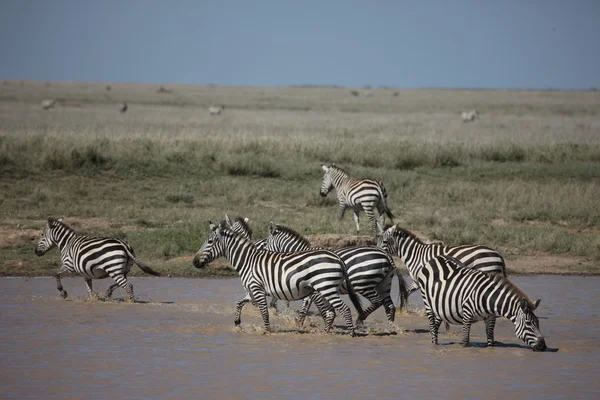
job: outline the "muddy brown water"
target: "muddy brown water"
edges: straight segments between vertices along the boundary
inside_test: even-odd
[[[550,351],[535,354],[515,336],[512,324],[506,318],[498,321],[495,338],[503,343],[495,348],[486,348],[484,326],[480,321],[471,328],[473,347],[463,349],[460,345],[460,326],[452,326],[450,332],[440,332],[440,346],[432,346],[420,295],[413,294],[408,312],[397,314],[396,327],[388,325],[382,309],[370,316],[357,338],[348,337],[339,316],[332,334],[321,333],[322,321],[315,316],[310,316],[305,327],[299,328],[294,324],[293,311],[280,304],[278,315],[271,313],[272,334],[263,334],[259,311],[250,305],[244,309],[241,328],[235,328],[233,322],[234,304],[243,294],[239,279],[201,279],[131,278],[140,303],[128,304],[118,300],[123,294],[116,292],[117,301],[86,303],[84,281],[80,278],[65,278],[63,283],[70,297],[66,300],[59,298],[53,278],[0,278],[0,364],[0,397],[18,399],[41,398],[80,399],[249,398],[299,398],[322,399],[347,398],[444,398],[455,399],[476,398],[547,399],[600,398],[599,374],[600,368],[599,324],[600,277],[516,276],[512,280],[533,298],[543,298],[537,314]],[[110,281],[94,281],[96,289],[102,293]]]

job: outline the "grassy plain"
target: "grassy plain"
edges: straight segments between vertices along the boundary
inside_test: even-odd
[[[537,91],[356,89],[317,87],[289,87],[273,88],[164,85],[167,93],[159,93],[157,85],[108,84],[4,81],[0,87],[0,275],[46,275],[54,273],[60,261],[56,250],[39,259],[33,252],[47,216],[60,217],[82,234],[125,237],[141,258],[157,270],[175,276],[201,276],[189,262],[207,235],[209,220],[220,220],[225,213],[250,217],[256,237],[264,237],[269,220],[289,225],[319,244],[324,237],[355,241],[351,212],[338,222],[335,195],[322,199],[318,194],[322,176],[319,164],[334,162],[348,170],[351,176],[380,178],[386,185],[395,221],[429,239],[455,244],[483,243],[498,249],[506,258],[510,272],[600,274],[600,93],[591,91]],[[480,120],[462,124],[459,112],[474,108],[480,111]],[[209,116],[207,106],[215,104],[227,105],[223,116]],[[44,111],[39,103],[46,98],[58,98],[56,108]],[[126,100],[130,106],[126,114],[119,113],[118,104]],[[362,218],[363,233],[368,234],[368,222]],[[212,268],[207,274],[228,272]]]

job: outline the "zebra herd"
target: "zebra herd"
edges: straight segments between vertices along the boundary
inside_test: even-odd
[[[225,257],[238,273],[246,295],[237,302],[234,322],[237,327],[241,322],[241,311],[248,302],[259,308],[265,331],[270,331],[267,297],[271,297],[271,306],[279,300],[289,301],[304,300],[299,316],[299,323],[303,322],[310,306],[314,302],[328,332],[338,312],[344,319],[350,335],[355,336],[355,330],[373,312],[383,305],[389,323],[395,320],[396,308],[391,298],[392,282],[395,274],[399,285],[398,308],[403,308],[411,292],[419,290],[422,295],[433,344],[438,344],[438,330],[442,322],[463,325],[462,346],[469,346],[470,324],[480,320],[485,321],[487,346],[493,346],[495,322],[498,316],[507,318],[514,324],[516,335],[535,351],[543,351],[547,348],[534,312],[541,300],[533,302],[507,278],[504,259],[498,252],[486,246],[450,246],[437,243],[425,243],[410,231],[397,225],[385,226],[385,215],[393,221],[393,216],[387,205],[387,191],[379,180],[350,178],[344,170],[333,165],[321,165],[324,173],[320,194],[324,196],[336,188],[341,218],[347,208],[352,208],[357,234],[359,230],[359,211],[364,211],[371,223],[374,245],[329,249],[311,247],[309,241],[291,228],[271,222],[268,227],[269,235],[266,239],[253,240],[248,218],[233,221],[227,217],[217,224],[209,223],[209,235],[193,258],[195,268],[203,268],[219,257]],[[137,259],[132,248],[121,240],[110,238],[97,238],[78,235],[60,220],[49,218],[36,250],[38,257],[57,245],[61,254],[62,265],[56,274],[57,288],[64,299],[67,295],[60,282],[60,274],[67,272],[76,272],[84,277],[90,298],[97,297],[92,288],[92,279],[101,279],[110,276],[115,282],[105,294],[109,298],[118,285],[134,301],[133,287],[126,279],[133,262],[150,275],[160,275]],[[392,257],[399,257],[407,267],[412,283],[408,283],[398,271]],[[342,299],[341,294],[348,294],[358,315],[355,324],[349,307]],[[369,300],[370,305],[364,310],[358,294]]]

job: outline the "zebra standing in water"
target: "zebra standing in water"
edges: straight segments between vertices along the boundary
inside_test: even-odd
[[[540,331],[538,319],[532,311],[538,307],[540,300],[532,302],[511,282],[507,278],[497,275],[490,276],[473,269],[466,268],[454,258],[442,255],[431,258],[419,272],[417,277],[422,294],[431,334],[433,344],[438,345],[438,330],[441,322],[463,325],[463,335],[461,345],[464,347],[469,345],[470,333],[470,327],[472,323],[483,319],[486,323],[487,346],[494,346],[494,334],[493,327],[488,324],[490,317],[498,315],[508,318],[515,326],[516,336],[522,340],[535,351],[542,351],[546,350],[545,340]]]
[[[351,312],[348,306],[342,301],[339,291],[342,280],[348,280],[343,261],[335,254],[326,250],[315,250],[297,253],[275,253],[257,249],[250,240],[229,229],[224,222],[217,226],[210,223],[211,232],[193,259],[194,267],[201,268],[220,256],[226,257],[239,274],[243,285],[247,292],[246,296],[236,303],[235,326],[241,324],[241,312],[244,305],[251,301],[257,304],[260,310],[265,330],[270,331],[269,317],[266,299],[266,294],[282,300],[298,300],[317,293],[321,296],[313,296],[320,309],[325,310],[324,300],[342,314],[353,337],[355,335]],[[356,295],[350,286],[349,296],[362,320],[363,311]],[[332,327],[335,314],[330,312],[326,323],[326,331]]]
[[[385,215],[387,215],[393,223],[393,215],[387,205],[387,192],[384,186],[380,181],[372,179],[364,179],[350,178],[347,172],[333,164],[330,166],[320,165],[325,173],[323,179],[320,191],[320,196],[325,197],[331,190],[336,189],[340,212],[339,219],[342,220],[347,208],[352,208],[357,234],[360,232],[359,219],[359,211],[363,210],[371,222],[372,235],[375,239],[378,231],[378,223],[383,227],[385,223]],[[375,209],[377,209],[380,217],[378,222],[375,216]]]
[[[393,303],[390,295],[392,282],[396,267],[392,259],[382,250],[374,246],[355,246],[332,250],[344,261],[349,278],[348,282],[353,288],[355,292],[360,294],[369,300],[372,304],[364,312],[363,318],[356,321],[357,325],[361,325],[368,316],[383,304],[389,322],[394,322],[396,308]],[[292,252],[305,251],[311,249],[309,241],[291,228],[270,222],[269,227],[270,234],[266,241],[265,249],[270,251],[285,252]],[[405,301],[408,296],[406,284],[402,276],[398,275],[399,288],[401,300],[398,307],[403,308]],[[310,307],[312,299],[306,297],[300,315],[300,324],[302,324]],[[348,291],[346,282],[342,282],[341,293],[345,295]]]
[[[413,285],[409,290],[409,294],[418,288],[415,284],[419,272],[430,259],[438,255],[443,255],[455,258],[465,266],[488,274],[496,274],[506,278],[506,269],[504,260],[498,252],[488,247],[480,245],[469,245],[453,246],[436,243],[426,244],[413,233],[397,225],[385,229],[378,239],[378,246],[387,251],[389,255],[400,257],[406,266],[413,280]],[[496,317],[492,315],[487,322],[493,331],[495,325]]]
[[[92,279],[102,279],[110,276],[116,283],[110,286],[104,297],[109,298],[118,285],[127,294],[131,302],[135,301],[132,284],[127,279],[127,275],[134,261],[144,272],[156,276],[161,276],[136,258],[134,251],[130,245],[118,239],[112,238],[101,238],[78,235],[60,219],[58,220],[50,217],[47,221],[44,231],[35,251],[36,255],[41,256],[57,245],[61,254],[62,265],[56,275],[57,286],[62,298],[67,298],[67,292],[63,289],[60,278],[61,273],[77,273],[84,276],[89,299],[97,298],[97,294],[92,289]]]

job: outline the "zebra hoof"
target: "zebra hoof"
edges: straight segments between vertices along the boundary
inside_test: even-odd
[[[236,327],[240,325],[241,324],[241,320],[235,320],[234,323]]]
[[[470,343],[461,343],[461,346],[464,348],[470,347]]]
[[[60,297],[64,299],[66,299],[68,295],[66,291],[62,290],[60,293]]]
[[[362,327],[364,324],[364,320],[362,319],[357,319],[355,323],[355,326],[358,327]]]

